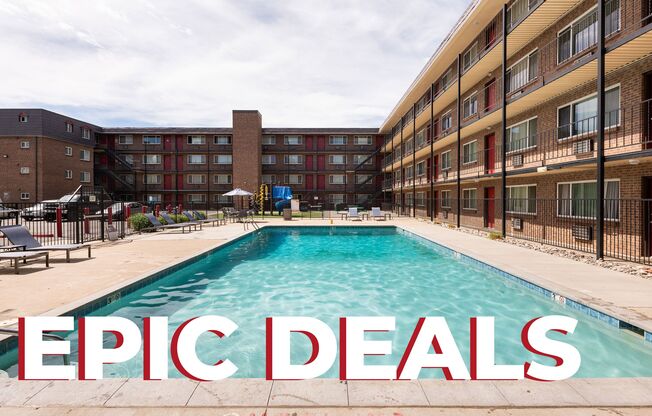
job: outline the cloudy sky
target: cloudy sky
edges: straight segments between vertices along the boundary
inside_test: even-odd
[[[342,126],[378,127],[467,6],[470,0],[178,0],[53,0],[31,1],[0,0],[0,107],[43,107],[104,126],[231,126],[231,109],[260,109],[265,127],[293,127]]]

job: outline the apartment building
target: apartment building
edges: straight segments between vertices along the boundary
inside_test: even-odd
[[[651,123],[652,77],[652,0],[515,0],[508,2],[480,0],[473,3],[400,100],[379,130],[387,136],[383,151],[384,190],[391,195],[396,212],[462,226],[504,233],[511,236],[631,259],[649,257],[652,253],[652,212],[648,198],[652,198]]]
[[[270,193],[274,185],[288,185],[300,200],[329,209],[346,205],[367,205],[380,203],[382,178],[380,170],[382,137],[377,129],[353,128],[262,128],[262,115],[257,111],[233,111],[233,126],[228,128],[125,127],[103,128],[45,110],[1,109],[0,114],[0,168],[4,177],[0,196],[4,202],[32,202],[59,197],[76,189],[80,185],[100,185],[117,199],[157,204],[218,208],[232,203],[231,199],[222,195],[236,187],[256,193],[264,183]]]
[[[81,185],[93,185],[95,136],[100,129],[98,126],[41,109],[1,109],[0,115],[0,200],[7,202],[20,202],[29,203],[49,199],[59,198],[64,194],[72,192]]]

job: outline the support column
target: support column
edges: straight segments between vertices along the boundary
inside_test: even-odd
[[[412,213],[412,217],[416,217],[416,104],[413,104],[413,110],[412,108],[413,116],[412,122],[413,126],[413,133],[412,138],[413,144],[412,155],[413,179],[412,177],[413,182],[412,189],[412,208],[411,206]]]
[[[461,98],[461,81],[462,65],[461,54],[458,54],[458,58],[457,67],[458,71],[457,88],[457,163],[457,192],[456,225],[459,229],[461,225],[461,177],[460,179],[461,171],[461,123],[462,113],[461,105],[462,107]]]
[[[403,124],[405,118],[401,117],[400,128],[400,142],[399,146],[400,150],[400,184],[399,207],[399,216],[403,214],[404,206],[403,201],[403,186],[405,178],[404,179],[403,164],[403,158],[404,156],[403,151],[404,151],[403,146],[403,129],[404,125]]]
[[[605,0],[598,0],[598,32],[597,55],[597,143],[597,175],[596,218],[597,222],[596,233],[596,258],[601,260],[604,256],[604,191],[605,162],[604,153],[605,104],[605,44],[604,40],[605,30]]]
[[[507,71],[507,12],[508,8],[506,3],[503,7],[503,16],[502,14],[503,23],[502,27],[503,33],[502,68],[502,92],[501,125],[502,129],[501,136],[501,202],[501,218],[502,220],[501,229],[502,238],[506,237],[507,187],[506,156],[507,144],[506,139],[507,117],[506,107],[507,103],[506,95],[507,91],[507,79],[506,75]]]
[[[430,183],[430,211],[429,213],[431,222],[434,222],[434,205],[436,202],[434,198],[434,182],[433,177],[437,174],[434,170],[435,166],[434,165],[434,82],[430,88],[430,98],[431,102],[430,119],[430,157],[429,162],[430,166],[426,168],[426,172],[430,171],[429,179]]]

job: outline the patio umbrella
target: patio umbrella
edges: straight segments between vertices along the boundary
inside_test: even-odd
[[[240,188],[236,188],[222,195],[225,196],[239,196],[244,197],[251,196],[254,194],[252,193],[244,190]]]

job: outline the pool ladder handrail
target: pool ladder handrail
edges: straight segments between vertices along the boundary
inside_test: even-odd
[[[60,341],[64,341],[66,340],[62,337],[54,334],[44,333],[42,334],[43,338]],[[19,331],[17,330],[0,328],[0,333],[12,335],[19,336]],[[70,358],[68,354],[64,354],[63,357],[63,361],[64,365],[70,365]]]
[[[248,230],[248,225],[251,224],[255,230],[258,230],[260,228],[255,221],[253,215],[248,215],[243,218],[243,225],[245,230]]]

